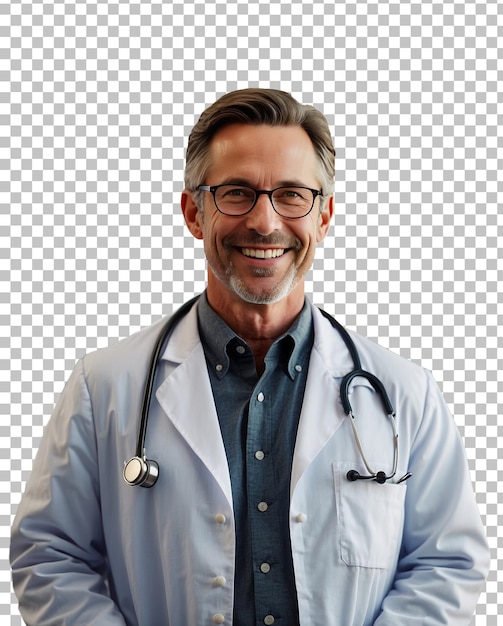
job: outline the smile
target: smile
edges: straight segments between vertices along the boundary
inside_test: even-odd
[[[266,249],[246,248],[242,248],[241,251],[245,256],[254,258],[263,259],[267,259],[276,258],[282,256],[285,252],[285,248],[279,249]]]

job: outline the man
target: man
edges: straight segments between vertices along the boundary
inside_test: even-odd
[[[57,405],[43,441],[13,529],[12,554],[13,580],[27,625],[200,626],[207,624],[310,626],[468,625],[488,569],[488,551],[474,499],[460,436],[429,373],[351,333],[362,367],[380,379],[393,407],[383,411],[383,395],[373,377],[355,376],[344,393],[346,375],[357,367],[340,331],[304,298],[304,280],[317,247],[328,231],[333,211],[334,150],[325,118],[312,107],[300,105],[288,93],[252,88],[227,94],[204,112],[190,136],[182,208],[188,229],[203,242],[208,264],[208,288],[163,344],[157,364],[144,447],[155,464],[142,457],[142,441],[137,456],[123,469],[136,444],[143,389],[153,348],[160,331],[158,324],[104,350],[88,355],[77,365]],[[398,440],[391,427],[395,411]]]

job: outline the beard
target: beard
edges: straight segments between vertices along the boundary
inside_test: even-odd
[[[231,266],[227,273],[227,283],[236,294],[243,300],[251,304],[263,305],[276,303],[289,295],[296,283],[297,271],[292,265],[287,274],[277,283],[270,288],[251,289],[242,278],[233,273]],[[257,277],[268,277],[272,275],[271,270],[265,269],[257,269],[254,274]]]

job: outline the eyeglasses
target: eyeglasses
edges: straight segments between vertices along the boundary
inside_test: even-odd
[[[274,210],[281,216],[290,219],[296,219],[304,217],[309,214],[313,207],[316,196],[322,196],[323,191],[300,186],[293,186],[279,187],[272,190],[257,190],[246,185],[227,184],[213,186],[201,185],[197,189],[203,191],[211,192],[213,196],[215,205],[218,211],[229,216],[241,216],[251,212],[257,202],[259,196],[263,194],[268,195]]]

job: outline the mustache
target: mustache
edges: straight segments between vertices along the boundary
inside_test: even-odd
[[[273,247],[288,249],[300,250],[302,246],[301,241],[296,238],[288,238],[278,233],[271,233],[273,234],[264,236],[258,234],[244,238],[233,235],[224,238],[223,243],[225,247],[238,247],[242,248],[246,247],[263,246]]]

